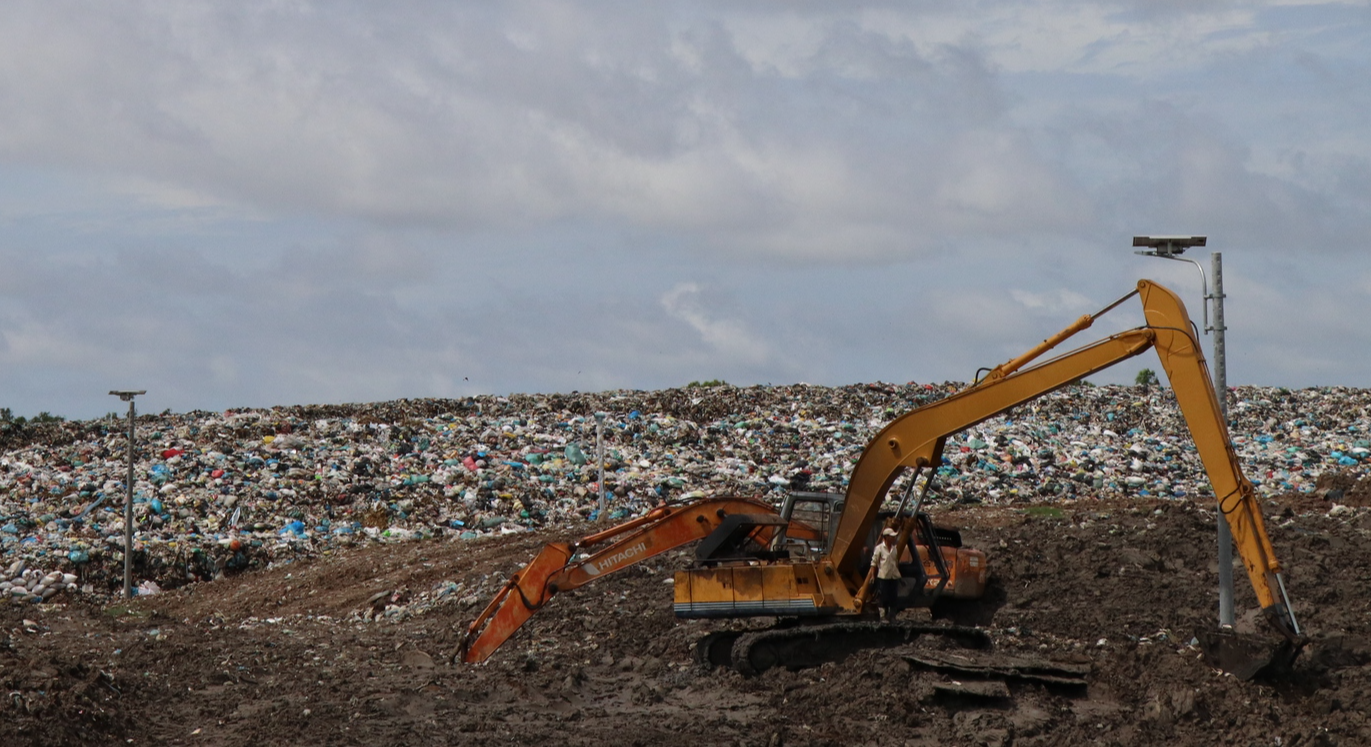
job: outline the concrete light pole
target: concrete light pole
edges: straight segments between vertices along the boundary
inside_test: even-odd
[[[596,412],[594,416],[596,423],[598,480],[599,496],[599,502],[598,507],[599,517],[603,522],[607,517],[607,506],[604,471],[603,425],[607,416],[605,412]]]
[[[1191,263],[1201,274],[1203,297],[1204,333],[1214,332],[1214,384],[1222,417],[1227,428],[1227,404],[1225,331],[1223,303],[1221,253],[1211,252],[1214,292],[1209,292],[1203,267],[1196,261],[1178,256],[1188,248],[1206,246],[1206,236],[1134,236],[1133,247],[1148,247],[1151,251],[1136,251],[1135,254]],[[1234,627],[1233,545],[1231,531],[1221,510],[1217,518],[1217,533],[1219,577],[1219,623],[1221,627]],[[1209,323],[1209,303],[1214,305],[1214,324]]]
[[[136,409],[134,398],[139,395],[146,394],[146,390],[113,390],[108,393],[129,403],[128,424],[127,454],[126,498],[124,515],[125,531],[124,556],[124,596],[130,599],[133,595],[131,563],[133,514],[132,510],[134,487],[134,454]]]

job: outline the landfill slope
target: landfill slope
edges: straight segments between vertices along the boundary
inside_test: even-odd
[[[432,537],[476,537],[550,527],[597,516],[600,481],[594,413],[604,411],[605,489],[614,521],[641,513],[657,503],[728,494],[769,496],[791,489],[842,491],[857,457],[876,432],[899,414],[957,391],[960,384],[871,384],[831,388],[814,386],[716,387],[434,400],[144,415],[138,419],[135,455],[133,573],[154,591],[355,546]],[[936,477],[938,499],[994,505],[1126,497],[1207,500],[1210,490],[1174,399],[1166,389],[1074,384],[950,437]],[[77,576],[73,587],[104,595],[122,586],[127,423],[116,419],[50,424],[0,423],[0,572],[22,559],[31,577],[61,572]],[[1234,445],[1259,494],[1267,497],[1293,492],[1348,505],[1371,503],[1362,468],[1371,455],[1370,393],[1348,388],[1296,389],[1238,387],[1230,393]]]
[[[1359,705],[1368,701],[1367,533],[1371,526],[1366,390],[1238,388],[1230,394],[1235,449],[1254,482],[1301,621],[1313,640],[1290,677],[1278,682],[1240,682],[1209,667],[1190,640],[1215,617],[1214,514],[1204,475],[1169,391],[1128,387],[1071,386],[951,438],[932,493],[934,518],[991,555],[991,586],[981,602],[938,605],[938,620],[986,628],[998,654],[1085,668],[1085,689],[1016,679],[984,686],[918,662],[955,654],[933,639],[800,672],[770,671],[754,679],[694,667],[690,646],[718,623],[677,621],[671,613],[671,571],[688,563],[688,552],[672,553],[554,599],[483,666],[453,664],[461,633],[502,582],[546,541],[571,539],[665,502],[726,494],[777,500],[789,489],[839,490],[866,441],[891,417],[956,390],[958,385],[874,384],[834,388],[790,386],[488,397],[143,416],[136,427],[134,581],[146,594],[121,600],[125,424],[108,420],[0,428],[0,576],[10,601],[0,606],[0,744],[523,744],[1108,744],[1367,744],[1371,735]],[[599,520],[594,412],[604,411],[609,515]],[[1243,628],[1264,633],[1240,567],[1238,601]]]
[[[906,656],[947,648],[938,640],[864,654],[808,671],[773,670],[749,680],[731,671],[697,669],[689,648],[714,623],[677,621],[670,612],[670,571],[688,560],[679,552],[554,599],[484,666],[453,663],[461,631],[499,582],[556,532],[467,541],[434,539],[359,549],[122,603],[0,607],[0,678],[8,695],[0,739],[6,745],[100,743],[205,744],[453,744],[999,745],[1182,744],[1366,744],[1371,728],[1361,706],[1371,694],[1368,602],[1362,592],[1371,573],[1364,551],[1371,518],[1366,510],[1298,514],[1273,506],[1275,547],[1290,567],[1291,592],[1313,641],[1285,682],[1241,682],[1206,665],[1190,638],[1214,617],[1213,513],[1188,502],[1073,503],[1050,515],[1000,507],[960,507],[939,513],[940,521],[964,526],[968,541],[991,552],[995,568],[991,592],[983,602],[939,607],[940,620],[985,626],[998,652],[1086,666],[1085,691],[1010,681],[1008,698],[985,701],[940,692],[955,677],[912,666]],[[1239,609],[1252,610],[1252,592],[1241,587]]]

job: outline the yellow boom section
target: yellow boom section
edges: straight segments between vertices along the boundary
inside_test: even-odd
[[[1293,638],[1297,629],[1279,591],[1279,567],[1256,502],[1253,486],[1243,477],[1222,416],[1203,355],[1194,337],[1192,324],[1178,295],[1152,281],[1142,280],[1137,284],[1148,326],[1123,332],[1025,369],[1020,368],[1093,321],[1086,316],[1024,355],[996,369],[986,379],[948,398],[913,410],[888,424],[865,449],[850,479],[845,505],[837,527],[831,558],[844,577],[851,579],[863,548],[862,543],[891,484],[905,468],[939,465],[946,437],[1154,347],[1167,374],[1260,603],[1283,633]]]
[[[1159,285],[1139,283],[1148,325],[1157,335],[1156,345],[1161,364],[1166,373],[1215,493],[1219,508],[1225,517],[1261,607],[1268,610],[1278,609],[1288,618],[1276,575],[1281,569],[1267,533],[1253,485],[1242,473],[1217,397],[1206,361],[1192,334],[1192,325],[1180,300],[1170,291]]]

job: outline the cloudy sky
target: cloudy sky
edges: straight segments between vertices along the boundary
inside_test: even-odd
[[[161,411],[476,394],[669,387],[712,378],[738,384],[964,380],[1122,295],[1142,276],[1174,285],[1199,317],[1200,275],[1190,266],[1132,255],[1133,234],[1207,234],[1210,245],[1187,256],[1223,252],[1231,383],[1297,386],[1371,384],[1371,16],[1367,3],[1185,1],[888,3],[770,2],[89,2],[9,0],[0,11],[0,407],[86,418],[121,408],[108,389],[147,388],[139,409]],[[1095,329],[1106,334],[1141,323],[1132,303]],[[1096,377],[1129,382],[1147,358]]]

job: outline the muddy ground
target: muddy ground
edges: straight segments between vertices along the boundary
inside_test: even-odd
[[[773,670],[751,680],[727,670],[703,671],[692,663],[691,644],[714,623],[676,621],[671,612],[671,571],[687,561],[680,552],[556,598],[484,666],[452,664],[462,630],[504,576],[530,557],[539,544],[574,532],[376,546],[107,606],[76,600],[46,607],[0,605],[0,744],[365,745],[486,744],[640,745],[1371,745],[1371,614],[1370,509],[1328,509],[1306,497],[1270,507],[1272,535],[1310,643],[1292,675],[1278,682],[1243,682],[1209,667],[1189,640],[1215,618],[1214,513],[1184,502],[1076,503],[1049,508],[955,507],[936,511],[939,522],[964,528],[967,542],[992,554],[991,592],[980,603],[938,608],[939,620],[985,626],[1002,654],[1029,655],[1087,667],[1085,690],[1010,681],[1007,698],[977,698],[943,691],[956,677],[913,666],[906,656],[942,645],[922,639],[903,649],[859,653],[843,662],[798,672]],[[449,581],[461,584],[434,606],[410,605]],[[384,590],[391,613],[369,621],[368,600]],[[1239,609],[1256,605],[1239,568]]]

